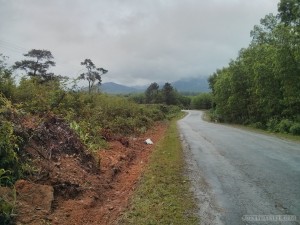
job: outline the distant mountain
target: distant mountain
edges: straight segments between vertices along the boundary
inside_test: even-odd
[[[210,92],[208,83],[207,78],[185,78],[171,83],[172,85],[177,91],[182,92]],[[112,82],[106,82],[108,83],[103,83],[100,87],[100,91],[110,94],[122,94],[137,93],[141,93],[145,91],[150,84],[149,85],[139,86],[135,86],[131,87],[119,84]],[[159,84],[160,88],[162,88],[164,84]]]
[[[187,78],[181,79],[177,81],[171,83],[173,87],[177,89],[177,91],[182,92],[208,92],[210,91],[209,86],[207,79],[207,78],[200,77],[198,78]]]
[[[106,82],[108,83],[104,83],[100,86],[100,90],[103,92],[111,94],[127,94],[129,93],[144,92],[137,89],[138,88],[130,87],[123,85],[112,82]]]

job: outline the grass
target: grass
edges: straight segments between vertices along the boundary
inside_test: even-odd
[[[241,129],[253,132],[258,133],[275,137],[282,139],[296,142],[300,142],[300,136],[292,135],[293,134],[281,133],[276,133],[265,130],[260,129],[249,126],[234,124],[229,124],[230,126]]]
[[[194,213],[197,207],[192,194],[189,190],[190,184],[184,174],[184,164],[183,153],[176,124],[177,119],[173,119],[170,124],[165,136],[158,144],[151,157],[150,162],[145,172],[133,197],[128,211],[124,213],[121,224],[141,224],[145,225],[164,224],[169,224],[188,225],[199,224],[199,220]]]
[[[240,129],[246,130],[248,131],[257,133],[271,136],[286,140],[290,141],[299,142],[300,144],[300,136],[284,133],[276,133],[265,130],[244,125],[236,124],[224,123],[220,123],[223,125],[234,127]],[[208,112],[209,111],[204,111],[204,113],[202,119],[208,122],[212,122],[209,117]]]

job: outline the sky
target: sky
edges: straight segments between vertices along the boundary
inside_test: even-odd
[[[276,14],[279,0],[50,0],[0,0],[0,52],[9,57],[8,64],[24,59],[23,55],[32,49],[44,49],[52,52],[56,66],[51,70],[56,73],[74,78],[86,70],[79,64],[87,58],[91,59],[97,67],[102,67],[110,71],[102,77],[103,82],[114,82],[130,86],[148,84],[152,82],[170,82],[189,77],[206,77],[212,74],[218,69],[228,65],[231,59],[235,59],[240,49],[248,46],[251,40],[250,33],[254,26],[260,23],[260,19],[270,13]]]

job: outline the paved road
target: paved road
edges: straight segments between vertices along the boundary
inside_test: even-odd
[[[185,151],[188,164],[189,174],[192,178],[193,187],[195,194],[199,201],[199,213],[202,218],[202,225],[225,224],[223,225],[262,224],[282,224],[286,225],[295,224],[300,224],[300,144],[279,139],[218,124],[205,122],[201,118],[203,112],[197,111],[188,111],[189,114],[183,119],[178,122],[182,140],[186,147]],[[249,220],[257,218],[253,217],[245,219],[245,215],[295,215],[298,221],[274,222],[254,222]],[[269,218],[261,217],[257,219],[265,219],[269,220],[277,218]]]

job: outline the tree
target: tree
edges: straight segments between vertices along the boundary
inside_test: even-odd
[[[47,81],[52,80],[60,76],[56,76],[52,73],[47,72],[51,66],[55,66],[55,62],[51,60],[53,59],[53,57],[51,52],[47,50],[40,50],[32,49],[26,54],[23,55],[26,57],[31,58],[33,59],[28,59],[20,61],[15,62],[14,66],[13,64],[13,69],[17,69],[24,70],[27,74],[28,76],[33,77],[39,78],[42,81]]]
[[[12,76],[12,72],[11,70],[7,68],[7,64],[5,62],[7,58],[7,57],[3,55],[0,52],[0,94],[2,93],[5,97],[11,99],[15,88],[15,84],[14,80]]]
[[[164,97],[164,102],[168,105],[176,105],[176,94],[174,89],[170,83],[165,83],[165,84],[162,89],[163,99]]]
[[[210,93],[202,93],[195,96],[194,95],[191,101],[191,105],[192,109],[210,109],[212,106],[212,94]]]
[[[253,30],[250,32],[250,36],[253,38],[252,42],[252,46],[254,44],[265,44],[269,43],[270,44],[275,42],[276,38],[273,33],[274,29],[278,26],[278,18],[271,13],[267,15],[262,19],[260,21],[260,25],[255,25]]]
[[[282,22],[286,24],[284,25],[298,26],[299,28],[300,24],[300,4],[299,0],[281,0],[279,4],[278,5],[279,17],[280,17]]]
[[[159,86],[155,81],[153,84],[152,82],[146,90],[145,93],[146,103],[158,103],[159,101]]]
[[[82,73],[79,78],[81,79],[85,79],[87,80],[89,85],[88,88],[90,94],[92,90],[96,81],[98,80],[98,84],[101,85],[102,80],[101,77],[102,75],[107,73],[109,71],[102,68],[97,68],[93,62],[92,63],[91,59],[86,59],[80,64],[86,67],[87,71],[86,73]]]

